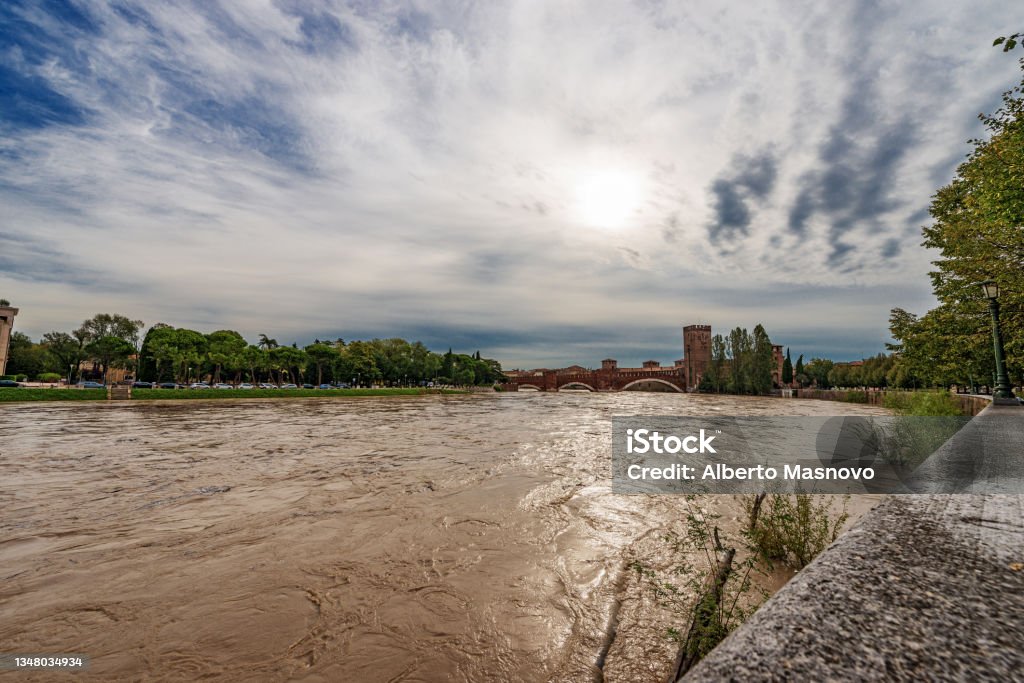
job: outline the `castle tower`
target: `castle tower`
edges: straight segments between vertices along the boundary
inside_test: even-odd
[[[684,361],[687,375],[686,380],[688,387],[696,387],[701,381],[711,360],[711,325],[688,325],[683,328]]]
[[[9,345],[11,333],[13,326],[13,321],[19,310],[8,305],[4,305],[0,307],[0,375],[5,374],[6,366],[8,358]]]
[[[782,379],[784,360],[783,345],[772,345],[772,374],[773,388],[780,388],[783,384]]]

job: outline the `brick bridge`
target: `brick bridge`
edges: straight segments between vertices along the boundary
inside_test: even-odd
[[[605,359],[600,370],[590,370],[577,366],[555,370],[542,370],[520,373],[509,373],[508,382],[502,385],[504,391],[518,391],[522,388],[550,392],[566,389],[597,391],[618,391],[629,390],[687,392],[686,367],[680,360],[675,366],[662,368],[656,361],[646,361],[643,368],[618,368],[615,359]]]

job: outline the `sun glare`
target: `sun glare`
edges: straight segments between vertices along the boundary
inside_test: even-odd
[[[640,204],[640,185],[636,176],[623,171],[607,169],[588,173],[577,184],[576,195],[577,214],[582,222],[590,226],[608,229],[619,229],[627,226],[631,216]]]

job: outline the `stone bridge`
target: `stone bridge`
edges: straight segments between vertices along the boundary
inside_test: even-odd
[[[555,392],[568,389],[596,391],[622,391],[627,390],[644,391],[687,392],[686,367],[679,365],[668,368],[662,368],[647,362],[644,368],[618,368],[614,362],[605,360],[601,370],[588,370],[581,368],[575,368],[559,370],[546,370],[513,375],[508,378],[508,382],[502,385],[503,391],[518,391],[522,389]]]

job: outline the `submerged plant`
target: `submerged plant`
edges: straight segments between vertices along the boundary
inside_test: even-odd
[[[834,516],[831,501],[815,495],[800,493],[795,495],[773,494],[761,502],[756,500],[748,502],[748,511],[759,507],[759,514],[752,514],[748,535],[757,555],[770,562],[779,562],[798,570],[803,568],[838,537],[840,531],[849,518],[847,507],[849,496],[843,496],[841,512]]]

